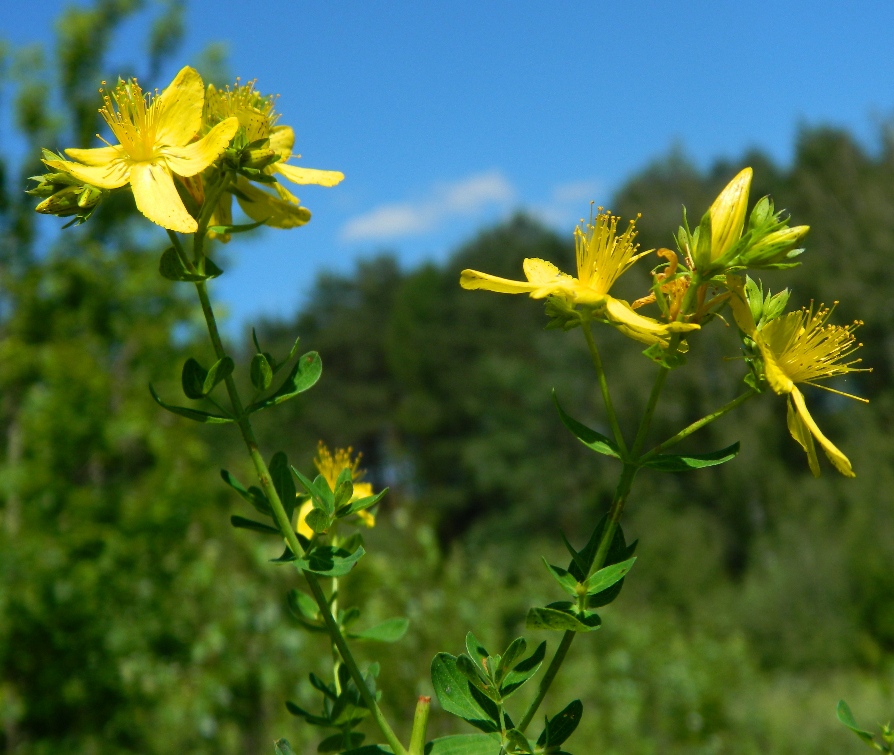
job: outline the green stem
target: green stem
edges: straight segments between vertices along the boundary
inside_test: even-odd
[[[655,447],[641,457],[639,461],[644,461],[665,450],[675,445],[703,427],[707,425],[741,405],[758,393],[754,389],[750,389],[722,407],[691,424],[670,438]]]
[[[625,464],[607,518],[605,527],[595,554],[588,568],[586,576],[601,568],[604,564],[616,531],[638,467],[632,464]],[[523,732],[533,719],[558,672],[577,633],[572,631],[566,631],[538,687],[537,694],[526,711],[517,728]]]
[[[591,323],[587,321],[582,328],[587,342],[607,413],[610,425],[616,442],[624,457],[627,453],[627,449],[613,405],[610,394],[604,369],[591,329]]]
[[[249,418],[245,414],[234,379],[229,375],[224,382],[232,404],[234,415],[254,466],[262,489],[268,499],[276,522],[292,553],[299,557],[304,555],[304,551],[272,481],[271,475],[261,454]],[[369,690],[332,613],[325,595],[315,575],[305,571],[304,575],[309,585],[332,638],[360,693],[384,737],[396,755],[406,755],[406,751],[387,722]],[[226,357],[204,280],[195,283],[211,341],[218,359]],[[200,218],[198,231],[194,239],[194,254],[201,254],[200,234],[205,232]],[[207,216],[203,222],[207,226]]]
[[[336,694],[341,694],[342,691],[339,676],[339,669],[340,657],[336,646],[333,640],[332,645],[333,669],[333,675]],[[332,594],[331,608],[330,612],[337,622],[338,620],[338,578],[333,576],[331,584]]]
[[[408,755],[424,755],[424,751],[427,735],[427,727],[431,702],[431,698],[427,696],[419,696],[414,716],[414,722],[410,742]]]
[[[664,366],[660,367],[647,404],[646,409],[641,420],[631,452],[632,459],[638,459],[640,453],[645,442],[649,428],[653,419],[657,404],[659,398],[670,370]]]

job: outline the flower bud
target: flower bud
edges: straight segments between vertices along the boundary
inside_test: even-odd
[[[753,170],[749,167],[744,169],[729,183],[715,200],[709,209],[711,234],[711,261],[715,262],[723,258],[741,236],[743,228]]]

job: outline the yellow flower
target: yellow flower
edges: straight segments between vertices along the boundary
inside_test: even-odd
[[[338,449],[333,453],[320,440],[314,464],[319,473],[326,481],[333,493],[337,486],[339,475],[346,469],[350,470],[353,484],[353,494],[350,500],[351,502],[374,495],[373,488],[370,483],[361,481],[366,471],[359,469],[361,453],[352,459],[352,448]],[[305,501],[299,510],[297,532],[308,538],[313,537],[314,533],[305,521],[307,515],[313,508],[312,501]],[[363,510],[355,513],[368,528],[375,526],[375,517],[369,510]]]
[[[728,184],[715,200],[709,209],[711,221],[711,238],[710,261],[714,262],[723,256],[742,236],[753,170],[747,166]]]
[[[204,119],[207,126],[212,126],[234,116],[245,131],[247,144],[269,139],[268,147],[257,150],[263,158],[267,152],[274,161],[264,166],[261,171],[268,176],[281,176],[296,184],[310,184],[331,187],[341,182],[345,175],[340,172],[299,167],[288,163],[291,158],[301,157],[292,153],[296,136],[290,126],[276,125],[279,116],[273,108],[275,96],[263,96],[254,89],[254,81],[242,86],[238,83],[231,89],[219,90],[210,84],[207,92]],[[290,228],[302,225],[309,221],[310,213],[291,192],[278,182],[272,184],[275,195],[256,186],[243,175],[238,175],[234,185],[236,196],[243,211],[254,220],[277,228]],[[227,193],[221,197],[210,224],[228,225],[232,223],[231,195]]]
[[[538,258],[526,258],[522,264],[527,281],[515,281],[468,269],[461,272],[460,284],[464,289],[478,289],[511,294],[528,293],[532,298],[539,299],[549,296],[560,297],[572,305],[579,304],[592,308],[626,335],[646,343],[665,342],[671,333],[698,329],[699,325],[679,322],[665,323],[637,314],[627,302],[610,296],[609,292],[616,280],[647,252],[637,254],[635,222],[631,220],[627,229],[619,235],[616,230],[619,218],[599,209],[598,215],[584,227],[578,226],[575,231],[577,278],[562,272],[552,263]]]
[[[174,184],[173,174],[185,177],[195,176],[213,163],[228,146],[240,125],[235,118],[224,119],[197,141],[193,141],[201,129],[204,98],[204,85],[198,73],[190,67],[184,67],[160,95],[144,94],[136,80],[120,81],[110,93],[104,93],[104,106],[100,112],[120,144],[91,149],[66,149],[66,154],[77,162],[47,160],[46,164],[51,168],[68,173],[79,180],[102,189],[115,189],[130,184],[138,208],[147,218],[165,228],[184,233],[197,231],[196,221],[186,210]]]
[[[732,294],[730,301],[736,321],[742,331],[755,342],[763,361],[766,380],[774,392],[788,397],[787,422],[791,436],[805,449],[812,474],[819,477],[820,471],[814,440],[818,441],[828,458],[840,473],[848,477],[855,477],[850,461],[821,431],[809,413],[803,395],[796,384],[802,383],[827,390],[863,402],[867,400],[817,384],[815,381],[864,370],[853,367],[862,360],[844,361],[860,346],[852,333],[862,323],[858,321],[849,326],[827,325],[832,309],[821,307],[815,311],[811,308],[788,313],[771,320],[758,329],[747,300],[741,278],[728,276],[728,285]]]

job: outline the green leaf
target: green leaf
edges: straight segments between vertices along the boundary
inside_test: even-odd
[[[203,385],[203,391],[204,395],[210,394],[217,385],[231,375],[235,369],[235,365],[233,361],[230,357],[226,356],[219,360],[209,369]]]
[[[331,726],[330,718],[314,715],[303,709],[291,701],[287,701],[285,704],[289,713],[297,717],[304,718],[306,722],[312,725],[324,727]]]
[[[523,637],[519,637],[512,642],[501,656],[494,675],[496,682],[501,683],[512,666],[518,659],[524,655],[527,647],[527,642]]]
[[[200,274],[196,272],[190,272],[185,265],[174,247],[169,247],[162,255],[159,265],[159,272],[165,279],[181,282],[196,282],[209,280],[220,276],[224,272],[209,258],[205,257],[205,274]]]
[[[456,659],[456,668],[473,686],[477,690],[497,702],[499,698],[490,687],[490,683],[482,669],[471,659],[466,654],[460,654]]]
[[[298,479],[307,492],[313,499],[317,505],[329,514],[333,514],[334,504],[332,494],[323,478],[319,475],[313,482],[304,476],[298,469],[293,466],[291,468],[292,472]]]
[[[271,396],[253,403],[246,409],[246,413],[251,413],[277,405],[309,389],[319,380],[322,370],[322,362],[320,356],[315,352],[308,352],[299,358],[289,375],[277,391]]]
[[[374,641],[390,643],[399,641],[405,634],[409,626],[409,620],[403,617],[395,617],[386,620],[365,630],[348,633],[348,637],[352,639],[370,640]]]
[[[844,700],[840,700],[837,706],[837,718],[842,724],[852,731],[865,742],[872,743],[874,738],[872,733],[862,729],[858,726],[850,708]]]
[[[369,508],[375,505],[388,493],[389,489],[387,487],[375,495],[362,498],[344,505],[336,511],[336,515],[340,518]]]
[[[567,570],[551,565],[543,558],[544,563],[551,575],[563,590],[573,597],[579,597],[578,588],[580,584],[576,578]]]
[[[301,625],[311,631],[322,633],[326,633],[328,631],[319,613],[319,609],[315,601],[308,595],[297,589],[292,589],[287,594],[287,604],[291,613]]]
[[[560,746],[571,736],[578,726],[582,717],[583,707],[580,700],[575,700],[555,716],[547,721],[546,726],[537,741],[538,747],[542,746],[546,749],[553,748]]]
[[[326,738],[319,743],[317,749],[317,753],[340,753],[344,751],[345,747],[356,748],[364,741],[365,735],[359,732],[349,732],[347,733],[337,733]]]
[[[605,567],[591,575],[584,583],[588,595],[593,595],[602,592],[615,584],[622,579],[630,570],[636,560],[636,556],[622,562]]]
[[[318,534],[324,533],[332,526],[332,520],[330,516],[320,509],[314,508],[305,516],[305,522],[312,531]]]
[[[168,404],[160,399],[153,386],[150,383],[149,390],[154,400],[163,408],[170,412],[193,420],[201,423],[216,424],[224,424],[234,422],[233,418],[214,414],[198,410]]]
[[[353,567],[365,553],[364,549],[360,547],[352,553],[330,546],[319,546],[304,557],[296,559],[296,566],[302,570],[311,572],[324,577],[340,577],[349,573]]]
[[[296,503],[296,489],[295,484],[286,455],[282,452],[277,452],[272,457],[268,467],[273,485],[285,510],[287,518],[291,519]]]
[[[469,657],[473,660],[480,666],[482,660],[488,657],[489,653],[487,650],[471,631],[469,631],[466,636],[465,641],[466,649]]]
[[[272,516],[272,510],[266,497],[258,487],[252,486],[247,489],[230,473],[226,470],[220,470],[221,478],[260,513],[267,515]]]
[[[241,528],[261,532],[267,534],[281,535],[279,529],[265,524],[234,515],[230,519],[232,527]]]
[[[534,607],[529,610],[526,620],[526,626],[531,629],[541,629],[558,631],[588,632],[598,629],[602,623],[598,615],[591,613],[578,615],[569,610],[563,610],[555,608],[556,604],[552,604],[552,607]]]
[[[217,225],[208,227],[208,231],[210,231],[220,235],[239,233],[250,231],[264,224],[265,221],[260,221],[255,223],[243,224]]]
[[[506,732],[507,743],[511,746],[515,752],[526,753],[532,753],[533,751],[529,742],[522,732],[516,729],[511,729]]]
[[[497,707],[492,702],[472,694],[473,689],[466,677],[457,669],[457,658],[447,653],[440,653],[432,660],[431,671],[432,682],[441,707],[446,711],[460,717],[472,725],[486,732],[494,732],[500,730]]]
[[[500,691],[504,699],[512,694],[532,677],[537,672],[545,657],[547,643],[544,641],[540,643],[531,656],[519,663],[508,673],[503,681]]]
[[[275,742],[275,755],[295,755],[288,741],[284,739],[281,739]]]
[[[500,737],[496,734],[469,734],[467,735],[456,735],[439,738],[427,743],[425,750],[425,755],[494,755],[499,752],[500,744]]]
[[[685,455],[659,454],[650,458],[643,462],[643,466],[665,472],[683,472],[718,465],[731,460],[739,453],[741,443],[737,442],[721,450],[706,454]]]
[[[553,390],[553,398],[562,423],[585,445],[598,453],[620,459],[618,448],[612,440],[596,431],[589,428],[571,417],[564,411],[559,402],[555,390]]]
[[[256,353],[251,362],[250,369],[250,378],[253,385],[258,391],[265,391],[271,386],[273,375],[273,371],[267,357],[262,353]]]

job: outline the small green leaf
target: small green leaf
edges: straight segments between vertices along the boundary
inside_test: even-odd
[[[496,682],[501,683],[510,669],[517,660],[524,655],[527,645],[525,638],[519,637],[513,641],[502,655],[494,675]]]
[[[338,482],[333,497],[333,504],[336,511],[349,502],[353,495],[354,488],[351,479],[345,479]],[[350,468],[345,470],[350,474]]]
[[[518,753],[533,753],[530,743],[524,735],[523,733],[516,729],[511,729],[506,732],[506,740],[508,745],[512,747],[512,751]]]
[[[230,519],[232,527],[251,530],[269,534],[281,535],[279,529],[256,521],[247,519],[243,517],[234,515]]]
[[[214,414],[198,410],[168,404],[161,400],[151,384],[150,383],[149,390],[154,400],[163,408],[170,412],[193,420],[201,423],[216,424],[224,424],[234,422],[233,418]]]
[[[872,743],[874,738],[872,733],[862,729],[858,726],[850,708],[844,700],[840,700],[837,706],[837,718],[842,724],[852,731],[865,742]]]
[[[543,641],[537,647],[532,655],[519,663],[508,673],[503,681],[501,688],[501,693],[504,699],[508,697],[535,675],[545,657],[547,643]]]
[[[284,739],[281,739],[275,742],[275,755],[295,755],[288,741]]]
[[[208,373],[194,358],[189,358],[184,364],[181,375],[181,383],[184,394],[189,398],[196,400],[204,398],[203,386]]]
[[[369,508],[375,505],[388,493],[389,489],[385,488],[377,494],[358,499],[354,501],[344,505],[336,511],[336,516],[343,517]]]
[[[291,469],[293,474],[297,477],[299,481],[318,506],[331,515],[334,508],[332,494],[324,480],[319,475],[313,482],[304,476],[299,470],[292,466]],[[321,480],[323,484],[319,484]]]
[[[602,623],[600,617],[593,613],[578,615],[569,610],[561,610],[554,607],[534,607],[529,610],[526,620],[526,627],[533,629],[541,629],[558,631],[588,632],[598,629]]]
[[[196,282],[209,280],[220,276],[224,272],[209,258],[205,257],[205,274],[189,271],[174,247],[169,247],[162,255],[159,265],[159,273],[166,279],[179,282]]]
[[[544,564],[551,575],[563,590],[573,597],[579,597],[578,589],[580,584],[576,578],[569,572],[562,568],[551,565],[543,558]]]
[[[601,592],[609,588],[622,579],[630,570],[636,560],[636,556],[622,562],[605,567],[594,573],[584,582],[584,586],[588,595],[593,595]]]
[[[306,514],[305,522],[309,528],[318,534],[326,533],[332,524],[332,520],[328,514],[318,508],[314,508]]]
[[[209,226],[207,230],[220,235],[239,233],[250,231],[264,224],[267,221],[260,221],[255,223],[245,224],[235,224]]]
[[[620,459],[618,448],[612,440],[596,431],[589,428],[571,417],[564,411],[559,402],[555,390],[553,390],[553,398],[562,423],[585,445],[598,453]]]
[[[444,710],[462,718],[472,725],[486,732],[494,732],[500,730],[497,706],[490,701],[473,695],[471,687],[467,679],[457,668],[457,658],[447,653],[440,653],[432,660],[431,673],[432,683],[441,706]]]
[[[247,489],[230,473],[226,470],[222,469],[220,473],[223,480],[239,494],[244,499],[248,502],[260,513],[267,515],[272,516],[272,510],[266,497],[258,487],[252,486]]]
[[[651,457],[643,462],[643,466],[665,472],[683,472],[722,464],[735,458],[740,449],[740,443],[737,442],[721,450],[706,454],[681,455],[661,454]]]
[[[484,673],[478,665],[465,654],[460,654],[456,659],[456,668],[475,688],[489,697],[492,697],[489,681]]]
[[[312,725],[324,727],[331,726],[330,719],[325,717],[315,715],[308,712],[301,708],[296,704],[288,700],[285,704],[289,713],[297,717],[304,718],[306,722]]]
[[[352,639],[369,640],[381,642],[392,643],[399,641],[405,634],[409,626],[409,620],[403,617],[395,617],[384,621],[365,630],[348,633],[348,637]]]
[[[273,371],[267,357],[262,353],[256,353],[251,362],[250,369],[250,378],[253,385],[258,391],[265,391],[271,386],[273,375]]]
[[[476,664],[480,665],[482,660],[488,657],[489,653],[483,645],[470,630],[466,635],[465,642],[468,655]]]
[[[365,553],[364,549],[360,547],[352,553],[330,546],[319,546],[304,557],[296,559],[296,566],[302,570],[311,572],[324,577],[340,577],[349,573],[354,566]]]
[[[297,589],[292,589],[287,594],[287,604],[291,613],[303,626],[311,631],[323,633],[328,631],[319,613],[319,609],[315,601],[308,595]]]
[[[202,390],[204,397],[211,393],[215,386],[228,377],[233,373],[235,366],[233,361],[230,357],[225,356],[214,364],[208,371],[203,383]]]
[[[272,457],[268,467],[273,485],[285,510],[287,516],[290,520],[296,504],[296,486],[286,456],[283,452],[277,452]]]
[[[319,380],[322,370],[322,362],[320,356],[315,352],[308,352],[299,358],[289,375],[277,391],[271,396],[253,403],[246,409],[246,413],[251,413],[277,405],[296,396],[312,387]]]
[[[555,716],[547,721],[546,726],[537,741],[537,746],[546,749],[555,748],[561,745],[571,736],[578,726],[582,717],[583,707],[580,700],[575,700]]]

